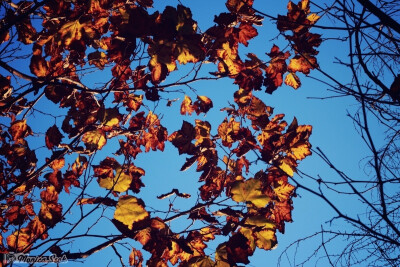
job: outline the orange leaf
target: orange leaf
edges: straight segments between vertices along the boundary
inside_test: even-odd
[[[105,145],[107,141],[104,131],[100,129],[96,129],[98,130],[89,131],[85,133],[82,137],[82,141],[85,143],[86,147],[90,150],[95,150],[100,149]]]
[[[303,73],[305,74],[309,74],[311,69],[316,69],[314,68],[318,67],[317,61],[315,57],[311,55],[304,54],[302,55],[297,55],[293,58],[291,59],[289,64],[288,69],[290,72],[294,73],[298,71]]]
[[[7,237],[7,243],[9,248],[17,252],[25,252],[29,251],[33,244],[32,242],[31,244],[32,238],[29,228],[21,228],[23,229],[17,231],[13,233]]]
[[[248,42],[247,41],[253,38],[258,35],[258,33],[257,31],[251,24],[242,22],[240,26],[239,27],[239,42],[240,42],[246,46],[248,46]]]
[[[132,248],[132,250],[129,256],[129,265],[131,266],[138,267],[142,267],[143,257],[141,251],[137,250],[134,248]]]
[[[27,136],[32,134],[32,131],[30,127],[26,124],[26,120],[19,120],[12,123],[9,129],[9,131],[12,137],[13,141],[15,141],[19,139],[24,138]]]
[[[47,75],[48,67],[48,62],[40,55],[33,55],[31,58],[31,62],[29,66],[30,68],[31,73],[37,76],[38,77],[44,77]]]
[[[196,108],[192,105],[192,101],[190,97],[186,95],[185,95],[184,99],[181,104],[180,112],[182,115],[186,115],[187,114],[191,115],[195,109]]]
[[[294,88],[294,89],[298,89],[301,85],[300,79],[298,77],[295,73],[290,73],[286,76],[285,80],[285,84],[290,86]]]

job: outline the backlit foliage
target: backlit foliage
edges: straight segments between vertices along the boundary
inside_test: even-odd
[[[0,222],[2,233],[0,248],[3,253],[12,252],[49,251],[72,259],[85,258],[51,237],[51,229],[67,221],[71,207],[63,205],[59,199],[77,198],[74,202],[82,208],[92,205],[99,209],[103,206],[114,211],[112,222],[122,235],[115,242],[125,239],[138,241],[126,260],[132,266],[166,266],[170,263],[182,266],[232,266],[247,262],[256,249],[271,250],[277,245],[276,231],[285,232],[285,222],[291,222],[292,200],[296,189],[287,179],[295,174],[298,163],[311,153],[309,139],[312,129],[310,125],[299,125],[294,117],[289,126],[282,114],[274,114],[273,109],[255,95],[255,91],[264,90],[270,94],[284,83],[296,89],[301,85],[297,72],[307,74],[317,66],[316,49],[321,42],[320,36],[309,31],[319,16],[310,13],[309,0],[303,0],[296,4],[289,2],[287,16],[278,16],[277,29],[294,45],[285,51],[273,44],[263,60],[251,52],[243,60],[240,53],[258,33],[256,28],[262,25],[263,18],[252,9],[253,0],[230,0],[226,2],[227,12],[216,15],[213,26],[204,31],[200,31],[190,9],[182,5],[168,6],[162,11],[152,11],[153,0],[118,1],[102,0],[72,1],[52,0],[40,1],[2,2],[1,43],[6,50],[19,45],[31,50],[26,68],[14,68],[12,63],[1,57],[0,65],[8,75],[0,75],[0,112],[6,122],[0,125],[0,190],[2,204]],[[195,168],[200,182],[197,204],[164,219],[148,208],[140,196],[145,170],[135,165],[135,160],[144,152],[163,151],[168,142],[187,158],[181,169]],[[238,86],[228,107],[218,107],[227,115],[223,121],[217,122],[198,117],[192,122],[185,116],[205,114],[215,107],[211,98],[203,95],[195,95],[189,90],[180,95],[180,114],[170,114],[174,117],[183,116],[181,129],[166,129],[160,115],[149,109],[150,102],[163,103],[170,87],[183,84],[167,82],[170,74],[186,64],[192,64],[196,73],[205,61],[215,64],[210,79],[229,78]],[[48,99],[49,110],[59,107],[63,112],[51,127],[34,132],[31,127],[34,123],[36,108],[42,97]],[[89,85],[83,74],[86,67],[111,78],[103,86]],[[197,222],[182,233],[175,232],[173,220],[180,216]],[[214,253],[206,252],[205,248],[217,235],[222,237]],[[163,199],[173,195],[183,198],[196,197],[174,190],[157,198]],[[98,195],[87,194],[88,178],[94,181]],[[93,154],[105,149],[110,152],[100,160],[93,162]],[[150,253],[146,264],[141,250]],[[168,98],[167,106],[173,105],[176,99]],[[41,149],[31,149],[39,143],[45,144]],[[40,152],[47,149],[49,157]],[[22,80],[27,84],[19,88]],[[198,180],[187,180],[194,184]],[[196,81],[197,73],[191,81]]]

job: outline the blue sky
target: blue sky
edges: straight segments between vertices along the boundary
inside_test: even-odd
[[[333,95],[325,85],[301,75],[302,86],[297,90],[284,85],[271,95],[257,91],[256,96],[263,100],[266,104],[275,108],[275,114],[286,113],[286,120],[290,123],[295,115],[300,124],[309,124],[313,126],[313,133],[310,140],[314,148],[320,147],[329,158],[341,169],[353,177],[363,176],[362,160],[369,151],[357,133],[352,121],[347,115],[355,113],[357,106],[351,98],[335,98],[324,100],[310,99],[310,97],[322,98]],[[177,188],[182,192],[190,193],[195,196],[197,188],[201,185],[197,182],[199,175],[193,167],[185,172],[178,172],[185,160],[184,156],[178,157],[177,149],[168,144],[164,153],[154,152],[140,155],[134,164],[146,170],[146,174],[142,179],[146,186],[139,195],[150,206],[167,209],[170,199],[156,201],[155,196],[168,192],[173,188]],[[331,209],[318,198],[302,190],[297,190],[298,197],[294,199],[293,222],[286,224],[286,234],[278,234],[278,248],[271,251],[256,250],[249,266],[276,266],[279,258],[287,246],[297,240],[329,226],[326,222],[335,215]],[[213,99],[214,107],[205,117],[201,114],[198,118],[212,122],[214,133],[226,115],[218,110],[228,105],[228,101],[233,102],[233,94],[238,88],[230,78],[216,81],[205,81],[192,84],[199,95],[205,95]],[[351,76],[347,69],[334,63],[334,57],[347,57],[347,44],[336,41],[327,41],[322,43],[319,49],[320,53],[317,58],[322,69],[342,81],[350,80]],[[265,18],[263,26],[257,28],[259,36],[252,40],[248,48],[242,46],[243,54],[250,52],[257,54],[262,59],[269,59],[266,55],[274,44],[285,48],[286,42],[279,35],[274,23]],[[199,1],[182,0],[181,2],[192,9],[193,16],[202,31],[213,25],[213,16],[226,11],[224,1],[207,0]],[[168,108],[163,101],[157,107],[149,103],[149,108],[163,118],[161,123],[169,129],[169,134],[180,128],[183,119],[193,123],[196,116],[189,117],[179,115],[179,107],[184,95],[178,95],[181,99]],[[298,169],[311,175],[334,179],[334,174],[317,155],[313,155],[301,162]],[[319,244],[320,239],[303,243],[294,263],[294,249],[282,257],[281,266],[293,266],[308,257]],[[261,11],[273,16],[286,13],[286,1],[269,1],[255,0],[255,7]],[[104,251],[88,258],[85,265],[102,265],[112,259],[111,267],[120,264],[110,247]],[[362,207],[356,200],[343,197],[332,196],[336,204],[350,212]],[[54,124],[54,120],[39,115],[31,126],[34,131],[41,131],[43,139],[45,130]],[[109,143],[105,150],[98,153],[93,157],[95,163],[114,152],[118,146],[116,141]],[[94,230],[113,234],[118,233],[106,218],[103,218]],[[177,200],[175,204],[181,209],[190,208],[196,199]],[[178,66],[179,70],[167,79],[167,84],[178,77],[191,66]],[[315,258],[304,266],[325,266],[326,260]],[[315,189],[316,184],[311,182],[308,178],[295,175],[294,178]],[[77,245],[83,250],[96,245],[96,241],[88,239],[86,243]],[[88,81],[99,82],[102,72],[89,76]],[[43,98],[39,106],[45,111],[51,104]],[[323,38],[336,34],[314,29],[314,33],[322,33]],[[371,121],[376,135],[381,134],[379,125]],[[310,76],[326,79],[319,73],[313,70]],[[176,1],[159,1],[166,5],[176,5]],[[76,230],[84,232],[88,225],[82,224]],[[92,193],[100,195],[99,189],[93,186]],[[109,210],[105,212],[110,219],[113,215],[113,211]],[[163,11],[163,6],[156,4],[155,9]],[[332,23],[322,18],[319,24]],[[179,221],[183,226],[188,223],[184,218]],[[57,233],[62,233],[64,228],[53,229]],[[128,253],[127,249],[122,255],[127,261]],[[51,153],[45,148],[41,148],[37,151]],[[195,95],[189,91],[187,94],[194,99]],[[211,64],[208,68],[212,71],[216,67]],[[44,144],[36,143],[33,147],[39,147]],[[338,241],[337,245],[339,249],[343,244]],[[69,203],[66,196],[64,207]],[[57,125],[61,124],[63,120],[57,120]],[[69,267],[77,264],[68,263]],[[0,70],[1,74],[6,75],[4,71]],[[76,245],[70,248],[76,250]],[[207,252],[212,253],[211,249]]]

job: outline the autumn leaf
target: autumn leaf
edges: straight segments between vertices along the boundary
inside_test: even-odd
[[[278,186],[273,189],[275,193],[278,197],[280,201],[287,201],[293,193],[295,189],[296,188],[292,185],[288,183],[285,183],[281,182],[279,186]]]
[[[63,136],[56,125],[51,126],[46,132],[45,139],[45,141],[47,148],[51,149],[59,145],[63,137]]]
[[[225,117],[225,120],[219,125],[218,130],[218,134],[221,139],[224,146],[231,147],[233,142],[234,143],[237,139],[240,128],[240,123],[234,120],[234,118],[230,118],[229,123]]]
[[[214,262],[209,257],[203,256],[196,256],[198,257],[193,257],[189,260],[185,266],[190,267],[214,267],[216,266]]]
[[[245,181],[236,181],[233,185],[231,189],[232,199],[237,202],[250,202],[259,208],[265,207],[270,201],[270,198],[261,192],[261,181],[256,179],[252,178]]]
[[[101,70],[103,70],[105,66],[108,62],[107,55],[103,52],[96,51],[89,54],[88,55],[88,61],[90,65],[94,65],[95,66]]]
[[[7,244],[10,249],[17,252],[28,252],[33,245],[32,240],[33,239],[30,233],[28,228],[23,228],[20,230],[16,231],[8,236],[7,239]]]
[[[256,243],[257,247],[262,248],[260,249],[268,250],[275,249],[277,244],[277,240],[276,238],[275,231],[270,229],[266,229],[258,232],[255,232]]]
[[[279,168],[288,175],[288,176],[293,177],[294,172],[296,171],[296,167],[297,165],[295,161],[292,159],[287,157],[282,159],[279,162]]]
[[[212,100],[209,98],[205,96],[197,96],[197,100],[195,102],[193,106],[195,109],[197,115],[199,115],[201,113],[207,113],[213,106]]]
[[[96,129],[98,130],[89,131],[84,134],[83,133],[82,140],[86,146],[89,150],[94,150],[101,149],[106,143],[107,142],[105,134],[102,129]]]
[[[298,89],[301,85],[301,84],[300,80],[297,75],[293,73],[289,73],[286,77],[285,80],[285,84],[290,86],[294,88],[294,89]]]
[[[59,29],[60,38],[65,46],[69,46],[74,40],[80,40],[84,37],[92,38],[95,36],[95,32],[92,28],[91,26],[92,26],[90,21],[82,21],[78,20],[67,22]]]
[[[138,222],[148,217],[149,213],[145,210],[143,202],[135,197],[127,195],[120,197],[114,214],[114,218],[125,225],[131,230],[134,223]]]
[[[9,129],[9,131],[12,137],[13,141],[15,141],[19,139],[24,138],[27,136],[32,134],[32,132],[31,128],[27,125],[26,120],[19,120],[12,123]]]
[[[181,154],[185,153],[190,155],[194,154],[194,151],[195,147],[193,143],[192,145],[192,141],[195,137],[195,133],[196,135],[195,129],[192,124],[186,121],[182,121],[182,125],[180,130],[173,133],[168,137],[168,139],[178,150],[179,154]]]
[[[129,265],[131,266],[138,267],[142,267],[143,258],[142,254],[140,250],[137,250],[134,248],[133,247],[129,256]]]
[[[114,191],[120,192],[124,192],[128,190],[132,181],[132,177],[128,174],[123,171],[121,167],[117,167],[115,170],[115,174],[111,177],[109,176],[105,178],[100,178],[99,181],[99,185],[104,188],[108,189],[112,189]]]
[[[184,99],[181,104],[180,112],[182,115],[186,115],[187,114],[191,115],[195,109],[196,108],[192,105],[192,101],[190,97],[186,95],[185,95]]]
[[[168,69],[166,65],[162,63],[157,63],[153,66],[151,66],[151,78],[152,83],[156,85],[162,82],[167,77],[168,73]]]
[[[251,24],[247,23],[241,23],[239,27],[239,42],[240,42],[246,46],[248,46],[248,41],[258,35],[258,33],[257,31]]]
[[[291,59],[289,64],[288,69],[290,72],[294,73],[298,71],[303,73],[304,74],[309,74],[310,70],[314,69],[318,66],[316,58],[314,56],[310,55],[302,54],[304,55],[297,55],[293,58]]]
[[[275,227],[275,223],[264,216],[260,215],[256,215],[254,216],[250,216],[250,217],[246,219],[245,224],[264,228],[269,229],[274,229]]]

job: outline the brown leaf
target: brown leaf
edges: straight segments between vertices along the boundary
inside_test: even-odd
[[[12,137],[13,141],[24,138],[29,135],[32,135],[32,131],[30,127],[27,125],[26,120],[17,120],[19,121],[14,121],[11,125],[9,129],[9,131]]]
[[[186,95],[185,95],[184,99],[181,104],[180,112],[182,115],[186,115],[187,114],[191,115],[195,109],[196,108],[192,105],[192,101],[190,97]]]
[[[240,42],[246,46],[248,46],[248,40],[249,40],[257,36],[258,34],[257,30],[250,24],[248,23],[243,23],[243,21],[239,27],[239,42]]]
[[[48,149],[52,149],[53,147],[57,147],[60,143],[63,137],[63,136],[56,125],[51,126],[46,132],[45,138],[45,142]]]

